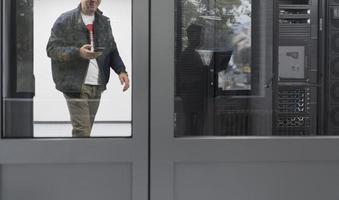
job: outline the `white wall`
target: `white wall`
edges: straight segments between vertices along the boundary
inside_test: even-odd
[[[51,62],[46,53],[46,47],[52,26],[56,19],[61,14],[78,6],[80,0],[34,0],[34,71],[36,87],[36,95],[34,99],[34,121],[69,121],[69,115],[66,103],[62,93],[56,90],[52,77],[51,66]],[[111,19],[111,24],[114,36],[121,56],[127,68],[131,81],[132,80],[131,57],[132,59],[131,50],[132,46],[131,41],[132,37],[131,22],[131,13],[132,9],[131,4],[131,0],[103,0],[99,8],[105,15]],[[131,121],[131,92],[132,88],[126,92],[122,92],[122,87],[117,75],[112,70],[111,77],[106,91],[103,93],[101,102],[96,119],[96,121]]]

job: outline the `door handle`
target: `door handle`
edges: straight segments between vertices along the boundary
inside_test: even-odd
[[[265,81],[264,88],[268,88],[267,89],[271,87],[273,81],[273,77],[271,77],[271,78]]]
[[[210,78],[209,81],[210,79],[209,83],[210,81],[210,86],[214,86],[214,69],[210,69],[209,72],[210,70]]]

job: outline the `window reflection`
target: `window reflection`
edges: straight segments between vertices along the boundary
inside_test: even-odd
[[[249,101],[245,99],[231,100],[233,99],[224,99],[232,95],[250,95],[253,88],[252,79],[253,73],[251,56],[252,50],[251,40],[252,24],[252,9],[251,0],[182,0],[177,2],[177,13],[176,68],[175,67],[176,79],[175,118],[175,126],[176,136],[221,135],[243,134],[247,135],[250,121],[249,113],[245,111],[249,106]]]
[[[197,49],[200,48],[201,42],[201,38],[203,38],[203,26],[196,24],[191,23],[187,28],[187,46],[181,54],[178,59],[177,65],[181,67],[177,67],[177,83],[175,83],[181,87],[177,87],[177,95],[180,99],[182,103],[184,116],[186,120],[186,130],[185,135],[193,132],[198,135],[202,135],[203,131],[206,100],[206,68],[205,68],[200,55]]]
[[[318,8],[309,1],[280,0],[276,2],[268,0],[253,1],[249,0],[177,0],[176,21],[176,51],[175,74],[176,78],[175,89],[175,136],[243,136],[247,135],[256,136],[300,136],[330,134],[335,135],[334,119],[337,118],[335,106],[337,93],[335,75],[329,73],[334,66],[335,48],[336,33],[331,35],[324,39],[329,42],[329,67],[319,66],[322,53],[318,51],[319,39],[318,34],[315,30],[317,26]],[[199,27],[195,41],[200,39],[199,45],[191,46],[191,27]],[[273,15],[278,14],[277,20],[273,21]],[[335,17],[327,22],[334,24]],[[186,55],[189,49],[191,57]],[[335,30],[330,28],[330,32]]]

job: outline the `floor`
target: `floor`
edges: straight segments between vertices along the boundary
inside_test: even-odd
[[[131,136],[132,131],[131,130],[131,123],[105,123],[102,122],[98,123],[94,123],[94,125],[92,131],[91,136],[96,137],[127,137]],[[71,124],[67,122],[63,123],[48,123],[44,122],[44,123],[35,122],[34,125],[34,137],[71,137],[71,132],[72,128]]]

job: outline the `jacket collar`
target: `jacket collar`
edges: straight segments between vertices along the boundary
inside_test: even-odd
[[[99,9],[97,9],[95,15],[101,15],[104,13]],[[77,8],[78,12],[81,13],[81,3],[80,3]]]
[[[87,31],[87,29],[84,23],[83,22],[81,15],[81,5],[80,3],[76,9],[77,11],[77,21],[80,26],[85,31]],[[99,22],[100,24],[100,19],[103,13],[101,10],[97,9],[97,10],[95,14],[95,20],[94,24],[97,24]],[[94,28],[96,27],[95,25]]]

